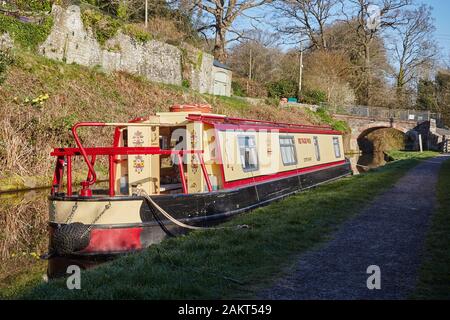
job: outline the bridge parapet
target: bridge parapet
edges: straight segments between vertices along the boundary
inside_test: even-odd
[[[339,107],[325,106],[329,111],[330,113],[340,115],[346,115],[359,117],[372,118],[383,120],[395,119],[397,121],[413,121],[417,122],[424,121],[429,121],[432,119],[436,120],[438,127],[441,121],[441,117],[439,113],[433,113],[429,111],[412,110],[404,109],[393,109],[377,107],[359,106],[347,106]]]

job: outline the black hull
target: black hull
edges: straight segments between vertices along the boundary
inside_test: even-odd
[[[202,194],[182,195],[166,195],[153,197],[154,201],[174,217],[184,222],[199,226],[207,225],[215,220],[222,220],[243,212],[262,206],[283,198],[326,182],[353,174],[349,162],[345,164],[308,173],[274,180],[267,182],[239,188],[231,190],[226,190]],[[141,210],[141,215],[142,221],[155,221],[145,202]],[[169,226],[174,223],[167,220],[161,215],[158,217],[163,221],[165,225]]]

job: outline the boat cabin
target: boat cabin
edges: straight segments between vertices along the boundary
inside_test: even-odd
[[[190,194],[229,189],[277,179],[340,164],[345,162],[341,132],[333,130],[327,126],[316,126],[289,124],[227,117],[223,115],[210,113],[210,106],[173,106],[170,112],[162,112],[145,119],[141,118],[125,123],[81,123],[74,127],[73,133],[79,148],[57,148],[52,154],[58,158],[54,181],[54,192],[60,192],[62,181],[62,167],[67,163],[67,195],[73,197],[71,175],[71,161],[73,156],[84,156],[88,169],[88,179],[82,183],[83,187],[79,196],[92,196],[91,187],[97,179],[93,166],[99,156],[109,156],[109,196],[129,196],[133,194],[133,187],[143,189],[148,195],[173,194],[179,193]],[[112,147],[83,148],[77,135],[77,129],[82,126],[112,126],[116,128]]]

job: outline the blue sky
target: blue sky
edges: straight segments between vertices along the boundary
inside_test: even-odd
[[[435,35],[436,35],[436,39],[441,47],[443,48],[442,57],[448,61],[450,53],[450,1],[446,0],[428,0],[423,2],[430,5],[433,7],[433,15],[435,19],[436,30]]]

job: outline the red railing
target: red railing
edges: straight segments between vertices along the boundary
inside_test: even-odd
[[[115,196],[115,171],[118,161],[117,156],[122,155],[175,155],[177,156],[183,192],[188,193],[183,166],[183,156],[187,154],[195,154],[200,164],[209,193],[213,190],[203,158],[203,150],[164,150],[157,147],[119,147],[120,135],[120,128],[128,124],[114,124],[91,122],[77,123],[71,130],[78,148],[55,148],[51,155],[57,157],[56,165],[53,180],[52,195],[62,186],[64,171],[64,166],[67,165],[67,172],[66,191],[68,196],[72,196],[72,158],[75,156],[82,156],[88,168],[88,173],[86,181],[81,182],[82,188],[80,192],[80,196],[92,196],[92,192],[90,188],[97,180],[97,176],[94,167],[97,156],[108,156],[109,162],[109,196]],[[77,129],[83,126],[97,127],[110,126],[115,126],[114,143],[113,147],[83,147],[81,142],[77,133]]]

